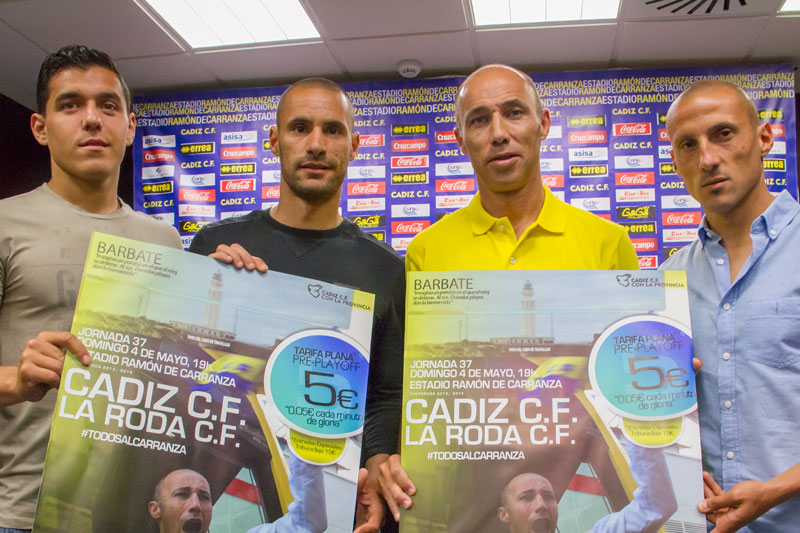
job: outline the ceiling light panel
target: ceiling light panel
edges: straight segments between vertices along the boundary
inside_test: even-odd
[[[146,4],[156,12],[193,48],[223,47],[291,40],[320,38],[319,34],[298,0],[143,0]]]
[[[782,7],[780,8],[779,12],[795,12],[800,11],[800,0],[786,0]]]
[[[475,22],[476,26],[487,26],[513,24],[529,24],[551,22],[602,20],[617,18],[620,0],[471,0]]]

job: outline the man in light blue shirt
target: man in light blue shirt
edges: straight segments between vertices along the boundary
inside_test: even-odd
[[[800,527],[800,414],[800,214],[800,207],[786,190],[774,198],[765,185],[762,158],[772,149],[773,137],[769,122],[761,124],[752,101],[739,87],[719,81],[702,81],[685,90],[671,106],[667,116],[667,130],[672,146],[672,159],[690,194],[699,201],[706,213],[696,241],[682,249],[664,263],[662,269],[687,270],[695,354],[703,362],[697,378],[706,499],[697,506],[715,526],[713,532],[745,531],[769,533],[795,531]]]

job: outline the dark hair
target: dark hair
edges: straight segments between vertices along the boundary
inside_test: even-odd
[[[132,101],[130,91],[128,87],[110,56],[101,51],[81,45],[69,45],[63,47],[58,51],[47,56],[42,64],[38,75],[36,92],[38,113],[44,114],[49,96],[49,82],[58,72],[66,68],[78,68],[86,70],[93,66],[99,66],[113,72],[119,80],[128,112],[132,111]]]

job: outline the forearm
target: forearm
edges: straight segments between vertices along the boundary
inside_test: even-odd
[[[12,405],[23,401],[19,393],[17,385],[17,377],[18,367],[14,366],[0,366],[0,407],[5,406]]]
[[[780,474],[765,483],[767,490],[767,496],[770,502],[770,508],[780,504],[794,496],[800,494],[800,463],[797,464]]]

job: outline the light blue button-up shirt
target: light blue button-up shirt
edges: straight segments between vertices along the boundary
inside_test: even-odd
[[[704,364],[697,378],[703,466],[726,491],[743,480],[768,480],[800,462],[800,215],[800,205],[784,190],[751,225],[752,252],[731,284],[728,254],[720,243],[720,236],[711,231],[704,219],[696,241],[680,250],[661,266],[665,270],[686,270],[689,287],[694,353]],[[767,513],[742,531],[775,533],[800,531],[800,496],[795,496]]]

